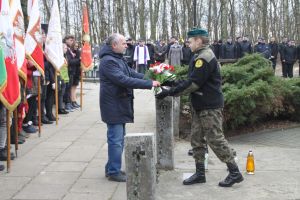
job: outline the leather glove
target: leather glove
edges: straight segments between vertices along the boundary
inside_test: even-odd
[[[155,95],[156,98],[158,99],[162,99],[168,96],[173,96],[173,88],[172,88],[168,90],[162,88],[162,92],[160,92],[160,93]]]
[[[176,85],[176,82],[171,80],[168,80],[164,82],[160,85],[163,86],[167,86],[172,87]]]

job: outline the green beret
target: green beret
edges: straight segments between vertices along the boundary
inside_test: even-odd
[[[208,33],[207,30],[200,28],[194,28],[188,32],[188,38],[199,36],[203,36],[208,37]]]

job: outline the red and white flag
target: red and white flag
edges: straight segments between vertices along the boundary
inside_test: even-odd
[[[40,17],[38,0],[32,0],[32,7],[31,7],[29,23],[25,39],[25,48],[27,57],[33,62],[35,66],[44,77],[44,66],[43,47],[42,49],[43,44],[42,37],[41,28]],[[28,0],[28,5],[30,4],[31,0]]]
[[[86,71],[90,70],[93,65],[92,55],[90,41],[89,25],[88,16],[88,12],[86,4],[84,4],[83,7],[83,44],[81,52],[81,68],[85,71]]]
[[[14,32],[10,12],[9,0],[0,0],[0,42],[3,49],[4,56],[7,75],[7,83],[6,87],[0,94],[0,100],[9,111],[14,111],[20,101],[20,86],[18,73],[16,56],[14,40]]]
[[[61,30],[61,26],[59,10],[57,0],[53,0],[52,10],[51,11],[51,15],[48,26],[48,30],[47,37],[45,45],[45,52],[44,50],[45,56],[46,56],[48,61],[59,71],[60,69],[63,65],[65,60],[63,52],[62,35]]]
[[[27,77],[27,62],[25,52],[25,50],[24,41],[25,37],[24,18],[20,2],[20,0],[10,0],[10,6],[11,20],[13,25],[14,31],[15,51],[16,49],[17,64],[19,75],[22,79],[26,81]]]

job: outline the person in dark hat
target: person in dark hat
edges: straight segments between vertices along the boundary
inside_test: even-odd
[[[193,150],[193,156],[195,160],[196,172],[190,177],[183,181],[183,185],[189,185],[206,182],[204,160],[205,162],[206,144],[208,144],[220,160],[228,165],[229,174],[224,181],[219,182],[219,186],[224,187],[230,187],[234,184],[243,181],[243,177],[234,159],[233,149],[229,147],[228,143],[224,136],[222,128],[222,110],[224,106],[224,100],[221,87],[222,82],[221,80],[220,67],[214,54],[209,47],[209,42],[208,33],[205,29],[199,28],[194,28],[188,32],[191,51],[195,54],[189,65],[188,79],[177,82],[168,82],[162,85],[172,86],[170,90],[164,90],[160,93],[156,95],[156,98],[161,99],[167,96],[177,96],[189,94],[193,110],[192,118],[191,143]]]

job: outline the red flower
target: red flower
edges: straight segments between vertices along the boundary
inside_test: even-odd
[[[170,65],[169,68],[170,71],[175,71],[175,70],[174,66]]]

